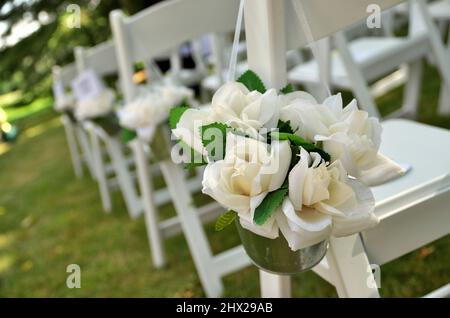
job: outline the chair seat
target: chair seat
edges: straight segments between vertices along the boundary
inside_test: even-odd
[[[394,59],[410,60],[423,53],[427,43],[425,36],[416,36],[412,39],[396,37],[366,37],[360,38],[349,43],[349,48],[356,63],[364,69],[363,74],[367,80],[371,81],[384,74],[397,68],[400,63]],[[294,68],[288,73],[288,80],[293,83],[298,84],[307,83],[312,84],[316,84],[320,81],[317,62],[313,59]],[[333,86],[348,89],[352,87],[342,60],[337,51],[333,51],[331,55],[331,82]],[[408,53],[407,55],[401,53],[410,51],[411,47],[419,48],[420,44],[420,48]]]
[[[430,14],[433,18],[440,20],[445,20],[450,21],[450,1],[446,0],[440,0],[442,1],[437,1],[429,4],[428,6]]]
[[[376,202],[376,212],[380,219],[379,225],[363,233],[363,237],[367,253],[371,262],[381,265],[450,233],[450,131],[402,119],[396,119],[383,122],[383,135],[381,151],[397,162],[410,164],[413,168],[405,175],[380,186],[372,187]]]

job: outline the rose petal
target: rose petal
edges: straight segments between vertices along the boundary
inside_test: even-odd
[[[283,235],[286,239],[290,248],[294,251],[314,245],[328,238],[331,232],[332,221],[330,216],[324,215],[312,209],[307,208],[303,211],[295,211],[293,206],[287,198],[283,203],[282,210],[276,214],[277,223]]]
[[[361,172],[359,180],[366,184],[370,186],[374,186],[379,185],[385,183],[406,173],[406,170],[395,162],[386,156],[380,153],[378,153],[375,160],[372,162],[371,166]]]

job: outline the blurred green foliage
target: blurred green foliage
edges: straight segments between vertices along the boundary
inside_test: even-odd
[[[123,10],[128,14],[132,14],[158,1],[144,0],[72,0],[68,1],[54,0],[0,0],[0,21],[7,30],[0,35],[0,44],[8,37],[15,26],[26,18],[40,23],[39,29],[14,45],[7,47],[0,47],[0,96],[13,91],[21,91],[21,97],[10,106],[20,106],[30,104],[37,96],[48,96],[51,92],[51,69],[53,65],[64,65],[73,61],[73,50],[75,46],[84,46],[89,47],[105,41],[111,37],[111,33],[108,16],[110,11],[118,8]],[[81,10],[80,28],[71,28],[71,22],[73,18],[69,5],[78,5]]]

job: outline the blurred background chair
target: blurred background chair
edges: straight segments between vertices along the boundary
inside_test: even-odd
[[[92,153],[87,134],[82,127],[73,117],[63,113],[61,116],[61,121],[64,127],[72,163],[75,174],[79,179],[83,174],[83,164],[87,167],[90,173],[91,177],[96,178],[95,169],[94,169]],[[76,64],[72,63],[63,67],[55,66],[53,67],[52,72],[54,85],[60,85],[63,90],[69,89],[70,84],[77,74]]]
[[[351,40],[347,40],[347,33],[351,33],[355,28],[359,28],[362,23],[352,27],[347,31],[340,31],[330,37],[330,41],[334,42],[337,50],[332,50],[329,43],[324,49],[324,54],[327,61],[323,61],[325,78],[319,76],[319,67],[315,59],[295,67],[288,75],[288,79],[295,84],[304,84],[309,87],[313,86],[316,96],[323,98],[323,91],[320,93],[321,81],[325,80],[329,82],[332,89],[344,89],[351,90],[358,100],[360,106],[374,116],[379,117],[379,113],[370,89],[370,84],[379,80],[407,65],[407,78],[402,108],[392,116],[408,116],[413,118],[417,115],[418,103],[420,94],[422,73],[422,61],[432,52],[437,62],[437,66],[443,78],[443,82],[450,88],[450,66],[447,60],[441,56],[445,55],[442,42],[437,37],[437,30],[426,25],[421,7],[413,1],[411,6],[407,7],[409,11],[409,25],[408,36],[401,37],[393,36],[392,23],[382,23],[384,36],[359,36]],[[396,9],[391,9],[383,14],[381,21],[390,21]],[[386,94],[386,88],[380,92]]]
[[[134,16],[127,17],[120,11],[113,11],[110,16],[111,26],[116,44],[120,75],[122,82],[125,102],[131,102],[137,95],[137,88],[132,80],[134,63],[153,59],[158,55],[182,44],[206,34],[229,32],[234,30],[239,1],[235,0],[226,1],[212,0],[176,0],[153,6]],[[207,296],[212,297],[220,296],[223,290],[223,285],[221,280],[223,276],[249,265],[249,260],[242,246],[237,246],[214,256],[201,222],[201,215],[205,211],[224,210],[215,203],[200,207],[196,207],[182,167],[176,165],[170,158],[158,162],[175,208],[179,222],[185,236],[201,282]],[[164,260],[164,253],[162,246],[165,229],[159,219],[152,191],[153,187],[148,177],[147,164],[148,158],[145,153],[143,143],[136,139],[133,144],[133,149],[137,160],[138,176],[144,198],[144,207],[146,211],[147,223],[152,231],[152,253],[162,264]],[[165,36],[161,38],[160,29],[170,19],[170,28],[165,28]]]
[[[95,173],[99,187],[103,207],[106,212],[110,212],[112,208],[110,189],[118,187],[123,197],[128,212],[132,218],[138,217],[142,211],[142,205],[138,195],[133,175],[133,166],[134,162],[131,156],[126,154],[126,149],[117,135],[112,136],[92,120],[85,120],[83,126],[89,133],[91,140],[91,146],[95,168]],[[75,53],[77,66],[79,73],[88,70],[94,71],[97,76],[101,77],[117,73],[117,66],[114,43],[110,41],[86,50],[80,47],[76,48]]]

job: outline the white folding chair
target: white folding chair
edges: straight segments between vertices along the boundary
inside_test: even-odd
[[[158,4],[130,17],[125,17],[121,11],[113,11],[110,16],[110,20],[116,45],[123,90],[126,102],[131,101],[136,95],[136,88],[131,80],[133,72],[133,66],[135,62],[148,60],[185,42],[209,33],[221,33],[234,30],[238,8],[238,0],[174,0]],[[249,265],[249,260],[242,246],[235,247],[217,255],[213,255],[201,222],[201,215],[211,210],[217,210],[218,206],[215,202],[200,208],[195,207],[183,168],[173,163],[170,158],[158,163],[166,183],[178,217],[169,222],[178,222],[185,236],[201,282],[207,296],[216,297],[222,293],[223,289],[221,278],[225,275]],[[148,177],[147,160],[142,142],[135,140],[132,144],[132,148],[136,156],[139,182],[143,196],[146,220],[148,227],[154,260],[158,260],[160,264],[164,262],[164,255],[161,244],[163,237],[170,235],[169,226],[159,222],[158,217],[155,196],[151,182]]]
[[[442,35],[444,36],[446,28],[450,25],[450,0],[440,0],[432,2],[428,6],[429,12],[433,19],[438,22]],[[442,82],[441,87],[438,108],[440,114],[446,115],[450,115],[450,90]],[[448,30],[447,49],[447,56],[450,56],[450,30]]]
[[[88,140],[88,137],[80,125],[66,114],[62,114],[61,118],[65,131],[72,163],[76,177],[81,178],[83,175],[83,163],[87,166],[91,176],[95,179],[95,175],[92,162],[93,162],[91,150]],[[60,81],[64,88],[70,87],[70,83],[77,75],[76,65],[73,63],[63,67],[55,66],[52,71],[53,81]]]
[[[90,134],[94,161],[103,207],[107,213],[112,209],[110,190],[118,187],[121,191],[126,205],[131,217],[138,217],[143,210],[143,204],[145,204],[145,195],[143,200],[135,184],[136,175],[134,169],[135,160],[133,155],[127,156],[127,148],[118,138],[108,135],[104,129],[91,121],[84,121],[84,127]],[[88,50],[76,48],[77,61],[81,70],[88,69],[94,70],[99,76],[116,73],[118,69],[113,42],[106,42]],[[151,244],[158,246],[150,250],[155,253],[153,260],[156,267],[161,267],[165,262],[158,257],[158,251],[163,249],[157,237],[152,237],[153,231],[149,230],[153,224],[148,222],[148,218],[146,218],[147,233]],[[181,232],[179,222],[175,219],[169,219],[160,224],[164,230],[166,236],[172,236]],[[171,201],[168,190],[164,188],[153,192],[156,206],[161,206]],[[204,208],[198,212],[203,221],[211,221],[217,214],[211,214],[211,204],[208,209]],[[202,181],[198,178],[187,181],[191,191],[200,191]],[[146,176],[160,176],[161,174],[158,167],[153,165],[149,170],[146,166]],[[152,70],[150,62],[145,67],[149,75]],[[158,79],[163,79],[161,74],[156,74]],[[147,187],[140,190],[146,194]]]
[[[442,38],[444,38],[446,34],[447,29],[450,23],[450,0],[437,0],[433,1],[427,0],[427,7],[430,15],[433,19],[438,25]],[[438,110],[440,114],[445,115],[450,114],[450,96],[449,91],[444,82],[441,85],[440,94],[438,104]],[[404,16],[408,14],[409,7],[406,2],[396,7],[396,11],[400,16]],[[447,56],[450,56],[450,33],[448,33],[447,46]],[[428,60],[434,64],[434,58]]]
[[[340,297],[375,297],[379,295],[371,269],[370,264],[382,265],[409,252],[450,233],[450,214],[448,210],[450,197],[450,131],[404,120],[387,120],[383,125],[384,131],[381,151],[396,161],[411,164],[412,169],[408,174],[386,184],[373,188],[376,201],[376,212],[381,221],[379,225],[358,235],[342,238],[331,238],[326,258],[313,270],[337,288]],[[298,35],[300,25],[291,0],[246,0],[245,9],[246,33],[249,66],[261,76],[269,87],[282,88],[287,82],[285,54],[286,50],[305,45],[308,41],[292,35]],[[332,3],[327,0],[300,0],[310,20],[313,39],[317,40],[338,31],[366,16],[366,7],[371,1],[358,0]],[[260,272],[262,297],[286,297],[290,295],[290,277]],[[398,0],[384,0],[377,3],[384,9],[401,1]],[[328,12],[333,12],[333,20],[328,19],[326,24],[321,22],[329,17]],[[419,5],[424,6],[423,2],[419,0]],[[424,19],[430,19],[429,15]]]
[[[95,169],[96,178],[98,182],[103,208],[106,212],[110,212],[112,208],[110,189],[118,187],[122,195],[128,212],[132,218],[138,217],[142,211],[142,204],[139,198],[132,172],[134,162],[131,156],[127,156],[125,151],[126,149],[118,136],[111,136],[101,127],[92,121],[87,120],[83,122],[83,126],[89,133],[91,142],[92,156]],[[117,63],[113,41],[109,41],[98,45],[89,49],[78,47],[75,50],[76,61],[79,72],[89,69],[94,71],[100,77],[112,74],[117,73]],[[110,164],[106,164],[109,160]]]
[[[383,36],[362,36],[348,42],[344,31],[339,31],[331,37],[338,49],[329,54],[329,70],[325,71],[328,75],[332,87],[351,90],[357,98],[360,105],[372,115],[379,117],[379,113],[377,109],[369,87],[369,83],[391,74],[406,64],[408,79],[404,93],[404,101],[400,111],[390,116],[407,115],[415,117],[417,113],[421,84],[422,70],[422,60],[432,52],[437,59],[439,69],[448,88],[450,85],[450,60],[441,57],[444,53],[442,42],[438,38],[438,31],[434,28],[430,28],[424,21],[421,7],[412,0],[409,12],[409,35],[405,37],[396,37],[391,35]],[[288,73],[288,80],[295,84],[307,84],[320,85],[317,61],[313,60],[298,66]],[[389,21],[387,15],[385,21]]]

